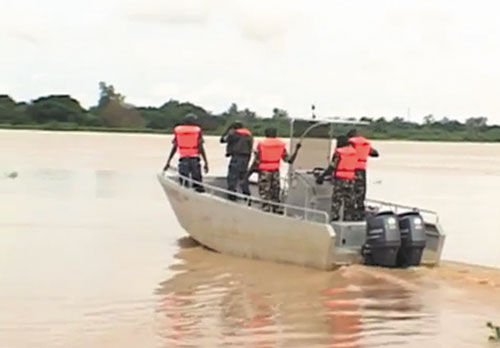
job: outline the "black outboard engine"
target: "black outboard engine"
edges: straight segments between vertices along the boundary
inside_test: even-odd
[[[398,220],[398,216],[391,212],[382,212],[371,216],[367,216],[366,222],[367,230],[367,236],[365,245],[363,247],[362,254],[367,265],[373,265],[389,267],[393,267],[397,266],[397,259],[398,253],[401,243],[401,238]]]
[[[426,245],[426,237],[424,220],[423,220],[422,216],[416,211],[401,214],[398,216],[399,220],[399,225],[401,236],[401,247],[398,254],[398,266],[404,267],[421,265],[420,264],[423,252]]]

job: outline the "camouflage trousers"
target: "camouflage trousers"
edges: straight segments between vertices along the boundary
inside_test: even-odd
[[[227,180],[228,190],[232,192],[236,192],[237,190],[238,182],[241,189],[241,192],[246,195],[250,195],[249,184],[246,175],[247,175],[249,160],[250,162],[250,155],[232,155],[229,165],[228,170]],[[227,196],[231,200],[235,200],[237,196],[231,195]]]
[[[274,171],[260,171],[258,178],[258,187],[260,198],[265,201],[280,202],[280,173],[278,169]],[[271,211],[280,213],[279,207],[275,205],[263,202],[262,205],[262,209],[267,212]]]
[[[366,180],[366,170],[355,170],[354,193],[354,210],[353,219],[356,221],[361,221],[365,219],[365,206],[364,204],[366,196],[367,189]]]
[[[331,217],[331,221],[340,221],[342,216],[342,221],[353,221],[354,205],[355,204],[354,197],[354,180],[350,180],[338,178],[333,178],[333,192],[332,196]]]
[[[184,157],[179,160],[178,169],[178,173],[182,176],[189,179],[193,180],[192,186],[196,191],[200,192],[204,192],[204,188],[200,184],[202,181],[202,175],[200,161],[200,157]],[[187,187],[191,186],[191,182],[188,180],[179,177],[180,184]]]

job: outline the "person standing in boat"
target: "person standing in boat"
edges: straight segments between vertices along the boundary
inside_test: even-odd
[[[200,154],[204,162],[204,171],[208,174],[208,163],[203,143],[202,130],[196,123],[198,117],[192,113],[188,113],[185,117],[183,122],[174,128],[174,136],[172,149],[163,170],[165,171],[169,169],[171,161],[176,152],[179,151],[179,157],[178,172],[180,176],[180,183],[185,186],[189,186],[189,182],[186,178],[193,180],[193,188],[199,192],[205,192],[201,184],[202,180],[202,176],[200,160]]]
[[[281,213],[279,207],[268,202],[280,202],[280,165],[282,160],[290,164],[294,163],[301,145],[300,143],[297,144],[294,152],[291,157],[287,152],[285,143],[277,138],[277,132],[276,128],[269,128],[265,130],[265,138],[258,143],[255,155],[255,158],[248,175],[251,175],[253,172],[258,171],[258,186],[260,198],[266,202],[262,202],[262,209],[267,212],[274,211],[272,212]]]
[[[248,129],[244,127],[242,123],[238,121],[232,124],[222,135],[220,139],[220,143],[226,143],[226,157],[231,157],[228,169],[227,182],[228,190],[236,193],[238,184],[239,183],[242,193],[246,195],[250,195],[249,184],[248,185],[247,175],[248,167],[253,147],[253,138],[252,134]],[[228,199],[235,201],[237,196],[229,194]]]
[[[366,198],[367,187],[366,170],[368,157],[378,157],[379,155],[378,151],[372,147],[370,141],[364,137],[358,134],[357,129],[351,129],[347,134],[349,142],[356,151],[358,158],[356,165],[355,172],[354,190],[355,210],[353,218],[357,221],[365,220],[365,207],[364,203]]]
[[[316,179],[317,184],[322,184],[325,176],[332,175],[333,192],[332,196],[331,217],[332,222],[340,220],[342,212],[343,221],[353,221],[354,208],[354,191],[355,169],[357,161],[357,155],[356,150],[350,145],[347,136],[339,136],[337,139],[337,145],[330,164],[328,168]]]

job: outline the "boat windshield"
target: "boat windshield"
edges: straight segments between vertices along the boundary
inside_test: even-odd
[[[324,168],[327,166],[331,156],[332,147],[331,132],[331,125],[327,123],[320,124],[316,121],[306,121],[300,120],[294,122],[292,136],[290,140],[291,144],[290,151],[292,152],[299,141],[303,144],[294,163],[294,168],[300,170],[309,170],[318,167]],[[303,139],[304,132],[314,125],[317,125],[309,131]]]
[[[330,160],[335,143],[334,138],[340,135],[346,135],[348,131],[357,125],[365,125],[369,122],[360,121],[353,119],[342,119],[337,117],[322,120],[318,119],[314,120],[310,119],[295,119],[291,120],[290,133],[290,144],[291,142],[290,152],[294,151],[295,145],[299,142],[303,143],[293,167],[299,170],[310,170],[316,168],[323,168],[327,167]]]

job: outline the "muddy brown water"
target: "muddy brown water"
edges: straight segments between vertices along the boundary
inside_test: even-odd
[[[486,320],[500,322],[500,274],[496,269],[446,262],[440,268],[428,269],[391,270],[353,266],[329,272],[230,257],[206,250],[192,242],[178,224],[154,175],[163,165],[171,142],[168,136],[17,131],[0,131],[0,348],[112,347],[423,347],[489,347]],[[383,157],[370,163],[369,196],[437,210],[448,235],[444,252],[445,259],[496,267],[500,267],[500,223],[497,197],[500,187],[500,145],[393,142],[374,142]],[[226,162],[216,138],[206,138],[212,172],[224,173]],[[12,170],[18,173],[17,179],[6,176]]]

